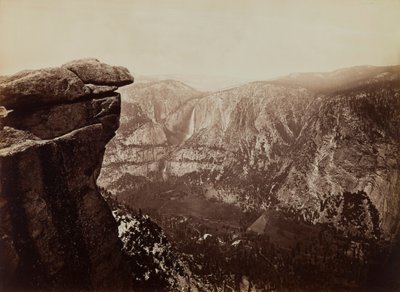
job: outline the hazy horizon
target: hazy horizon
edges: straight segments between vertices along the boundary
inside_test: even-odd
[[[182,75],[176,74],[163,74],[141,75],[142,74],[135,75],[135,83],[142,83],[155,81],[174,80],[182,82],[198,90],[204,91],[208,91],[223,90],[243,85],[250,82],[263,81],[267,81],[281,78],[292,74],[313,73],[317,74],[322,73],[326,73],[333,72],[339,70],[356,67],[385,67],[400,66],[400,64],[395,64],[391,65],[382,66],[368,65],[356,65],[354,66],[337,68],[333,70],[329,71],[309,72],[311,71],[293,72],[289,72],[286,74],[264,79],[245,79],[235,78],[227,76],[223,76],[191,74]]]
[[[400,64],[400,1],[394,0],[379,1],[365,0],[341,1],[321,1],[317,3],[310,1],[193,1],[119,0],[111,2],[102,0],[65,1],[37,0],[0,0],[0,75],[9,75],[24,69],[58,66],[72,59],[95,57],[104,62],[128,67],[133,74],[139,76],[202,76],[207,79],[219,78],[222,86],[226,80],[237,81],[265,80],[297,72],[325,72],[347,67],[365,65],[382,66]]]

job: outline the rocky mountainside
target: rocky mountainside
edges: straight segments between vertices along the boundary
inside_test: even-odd
[[[70,62],[58,68],[24,71],[2,79],[0,83],[0,103],[2,107],[2,115],[0,119],[0,170],[1,174],[0,195],[0,213],[1,291],[34,289],[47,290],[125,290],[131,288],[130,268],[121,250],[122,244],[118,237],[117,225],[109,208],[99,192],[96,183],[100,170],[106,145],[119,126],[121,95],[115,91],[118,87],[132,83],[133,79],[126,68],[109,66],[94,59],[84,59]]]
[[[158,166],[158,161],[168,153],[168,146],[177,144],[185,140],[187,128],[186,123],[181,124],[182,128],[178,128],[173,131],[169,130],[166,126],[166,119],[177,111],[183,107],[190,107],[203,94],[179,82],[170,80],[159,82],[144,83],[126,87],[121,93],[124,97],[122,108],[120,129],[117,133],[118,138],[111,140],[112,146],[108,147],[113,150],[105,158],[107,164],[112,162],[114,166],[111,173],[104,171],[101,181],[113,181],[116,176],[119,177],[125,173],[134,173],[140,175],[151,171],[155,171]],[[190,115],[186,115],[180,119],[190,120]]]
[[[345,203],[350,196],[344,194],[366,194],[365,201],[356,204],[364,214],[357,224],[367,227],[364,236],[371,237],[377,229],[385,239],[392,239],[400,230],[400,67],[375,67],[367,66],[339,70],[328,73],[312,73],[296,74],[270,81],[253,82],[233,89],[212,93],[200,93],[178,82],[166,81],[135,85],[125,88],[121,95],[128,96],[122,106],[121,128],[116,137],[108,146],[99,183],[124,200],[130,200],[133,204],[147,200],[140,194],[159,193],[161,197],[164,191],[172,191],[166,185],[184,184],[193,189],[206,200],[215,200],[237,206],[243,210],[260,211],[272,208],[291,210],[308,222],[330,223],[340,228],[341,217],[332,214],[342,214]]]

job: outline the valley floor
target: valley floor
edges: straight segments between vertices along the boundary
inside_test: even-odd
[[[168,276],[174,278],[174,284],[187,289],[191,286],[192,291],[237,291],[244,285],[257,291],[288,291],[297,290],[311,291],[330,290],[337,291],[389,289],[397,283],[387,277],[384,282],[381,271],[386,265],[390,252],[387,243],[376,240],[347,238],[329,226],[321,224],[315,225],[296,219],[282,211],[271,210],[264,213],[242,212],[235,206],[205,199],[200,195],[181,188],[177,190],[169,190],[159,195],[158,200],[154,198],[147,204],[129,202],[125,212],[142,216],[146,214],[161,227],[169,243],[168,248],[173,254],[171,261],[176,261],[176,273]],[[261,222],[263,226],[254,227]]]

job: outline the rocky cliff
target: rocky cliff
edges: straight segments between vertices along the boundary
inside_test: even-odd
[[[121,96],[115,91],[118,87],[132,83],[133,79],[126,68],[109,66],[94,59],[71,61],[59,68],[24,71],[3,79],[0,84],[0,103],[2,107],[0,123],[0,213],[1,289],[72,289],[118,290],[127,289],[131,286],[129,268],[121,250],[116,223],[109,208],[97,189],[96,181],[100,171],[106,144],[114,136],[119,124]]]
[[[126,87],[121,131],[108,148],[105,158],[105,167],[101,177],[101,184],[126,200],[145,192],[154,184],[155,193],[161,184],[178,181],[200,188],[205,199],[214,199],[239,206],[243,209],[264,210],[273,207],[293,209],[308,222],[329,222],[339,227],[341,220],[328,215],[324,205],[334,208],[328,212],[343,212],[344,193],[367,194],[364,218],[359,227],[370,226],[365,230],[381,230],[385,237],[390,238],[400,231],[400,132],[400,66],[378,67],[367,66],[343,69],[327,73],[293,74],[276,80],[255,82],[231,89],[213,93],[199,93],[180,84],[169,81]],[[176,96],[174,107],[157,116],[153,112],[164,99],[163,91]],[[329,197],[338,198],[338,204],[329,204]],[[130,115],[133,108],[139,115]],[[379,211],[376,217],[375,208]]]

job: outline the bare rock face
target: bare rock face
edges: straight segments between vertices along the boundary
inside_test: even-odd
[[[110,210],[98,191],[96,181],[101,168],[105,146],[114,135],[119,126],[120,106],[120,95],[114,91],[117,85],[132,83],[133,79],[126,68],[108,66],[97,61],[76,61],[81,76],[94,76],[95,86],[66,68],[52,68],[19,73],[0,81],[0,105],[13,110],[0,120],[0,249],[1,279],[0,290],[17,289],[112,290],[126,290],[131,288],[130,271],[121,250],[121,243],[118,238],[117,226]],[[93,63],[102,64],[96,67]]]
[[[127,69],[123,67],[117,67],[108,65],[100,62],[96,59],[84,59],[82,60],[78,60],[72,61],[62,66],[62,68],[65,68],[73,72],[85,83],[89,83],[97,85],[109,85],[120,86],[129,84],[133,82],[133,78]]]
[[[70,101],[77,99],[88,93],[88,91],[84,86],[82,80],[69,70],[61,68],[45,68],[47,69],[23,71],[3,80],[0,86],[0,104],[10,109],[18,108]]]

